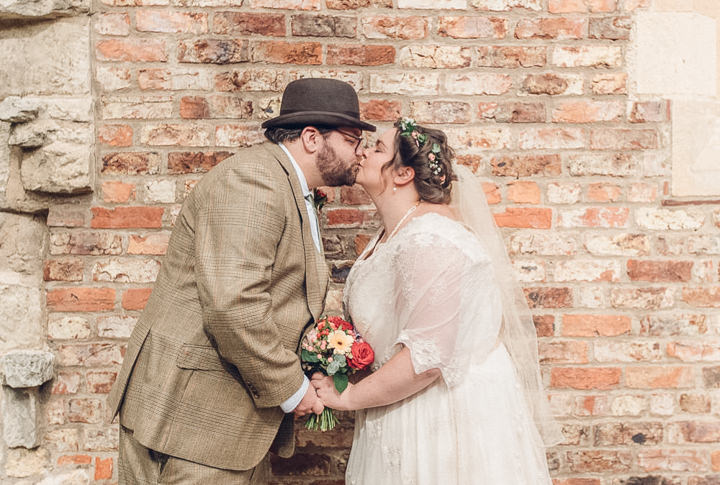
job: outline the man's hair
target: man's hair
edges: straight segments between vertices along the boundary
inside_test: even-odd
[[[270,127],[265,130],[264,134],[267,139],[274,143],[290,142],[300,137],[305,127]],[[312,125],[323,135],[335,129],[333,127],[321,125]]]

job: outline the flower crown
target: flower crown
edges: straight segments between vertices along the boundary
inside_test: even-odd
[[[427,134],[421,133],[418,130],[417,125],[414,119],[405,117],[407,118],[402,118],[398,121],[401,130],[400,135],[411,138],[415,143],[418,148],[422,148],[428,139]],[[439,161],[441,150],[440,145],[434,141],[431,147],[431,151],[428,155],[428,165],[431,171],[435,175],[439,175],[442,170],[442,166]]]

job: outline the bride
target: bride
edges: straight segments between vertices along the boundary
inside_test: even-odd
[[[359,257],[348,276],[345,291],[345,310],[365,340],[373,346],[376,356],[372,374],[338,394],[331,379],[316,373],[312,382],[325,405],[337,410],[357,410],[355,432],[346,474],[349,485],[408,484],[551,485],[544,448],[558,441],[559,433],[550,413],[540,379],[534,326],[521,289],[515,281],[503,243],[488,208],[479,182],[467,169],[451,164],[453,154],[442,131],[416,125],[412,119],[399,120],[366,151],[356,180],[368,192],[382,217],[383,227]]]

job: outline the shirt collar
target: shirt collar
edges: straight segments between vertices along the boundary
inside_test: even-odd
[[[287,155],[293,166],[297,174],[301,187],[302,192],[305,199],[308,195],[312,195],[311,191],[308,187],[304,174],[292,155],[286,147],[281,142],[277,145],[279,145]]]

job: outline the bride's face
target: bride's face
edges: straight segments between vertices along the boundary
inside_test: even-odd
[[[386,131],[379,136],[374,144],[366,148],[363,152],[363,156],[357,176],[356,183],[360,184],[371,196],[378,195],[388,188],[392,186],[392,170],[389,168],[383,171],[383,167],[392,160],[395,150],[395,137],[397,130],[393,128]]]

